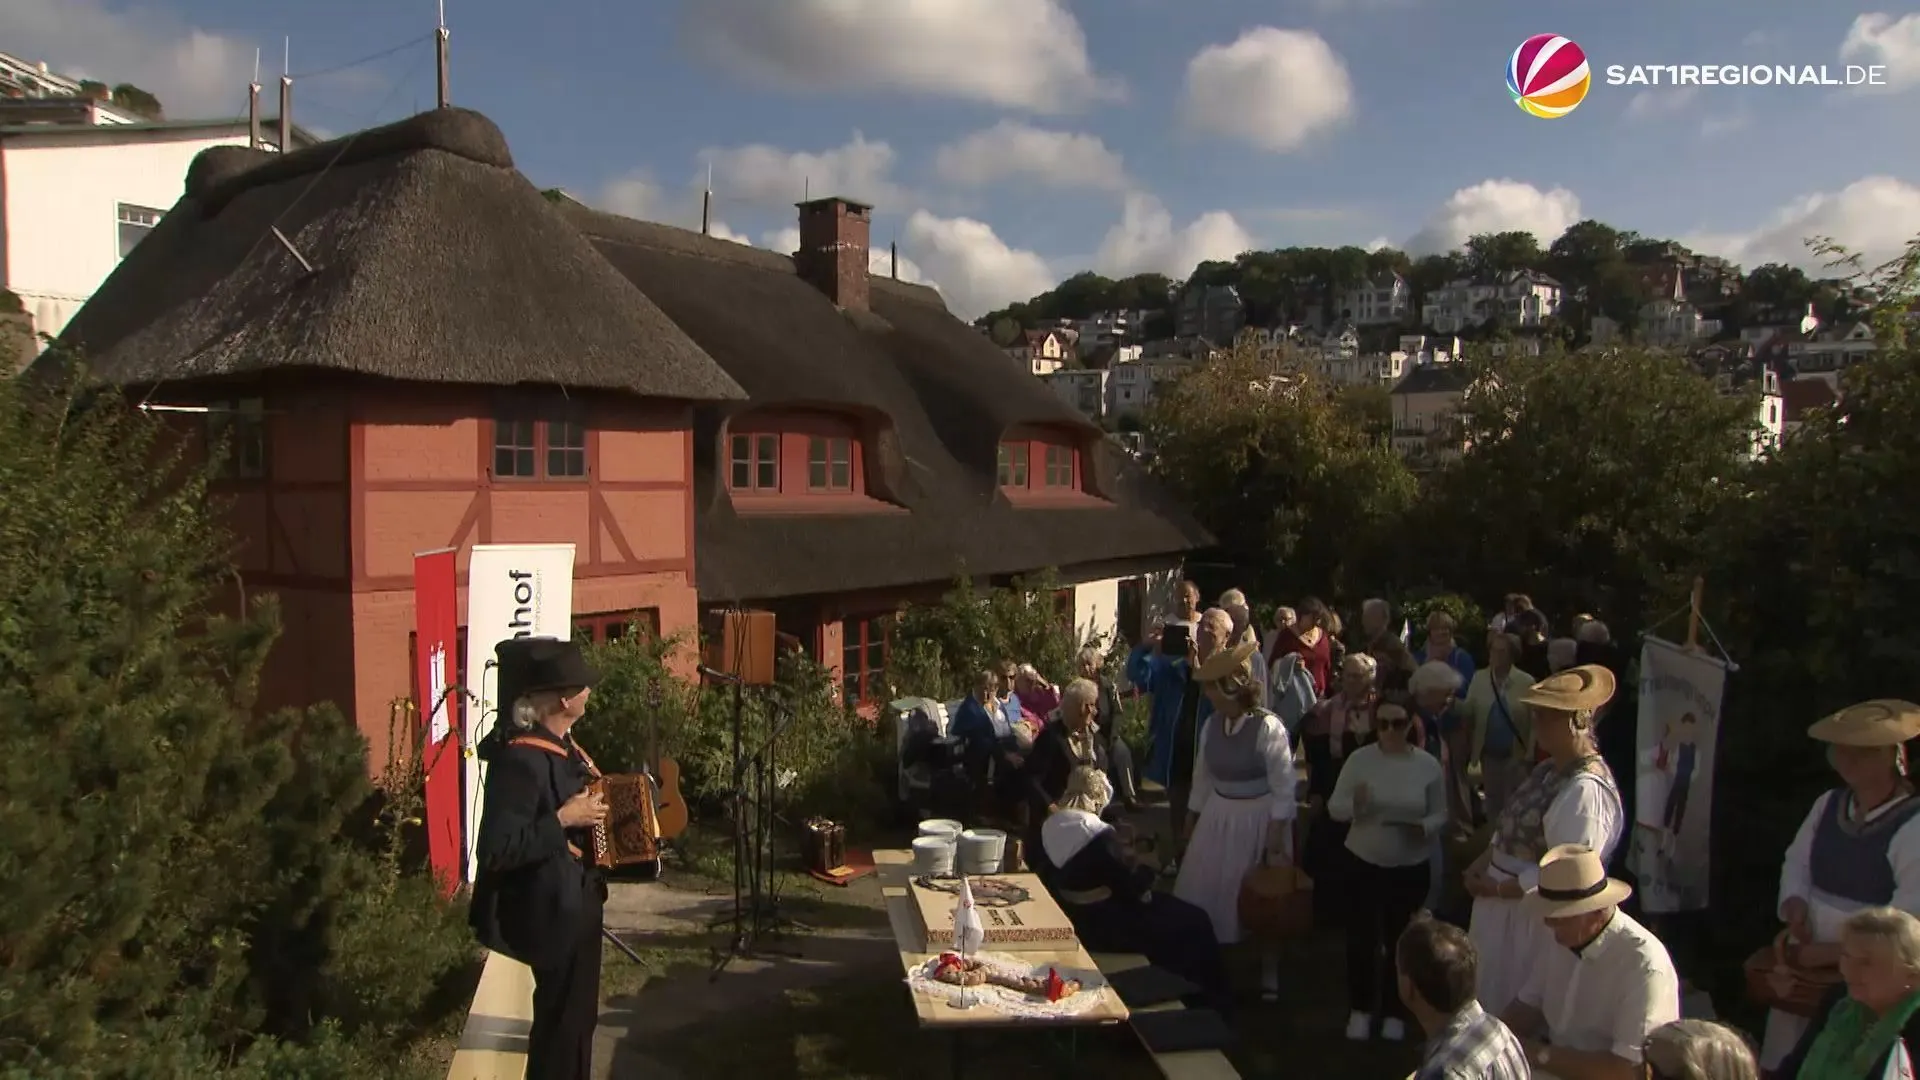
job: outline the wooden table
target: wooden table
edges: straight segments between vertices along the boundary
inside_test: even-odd
[[[984,1005],[973,1009],[955,1009],[945,999],[909,989],[921,1028],[949,1032],[953,1037],[954,1077],[961,1075],[964,1033],[1017,1029],[1069,1029],[1115,1025],[1128,1020],[1128,1009],[1108,986],[1099,989],[1101,999],[1095,1007],[1078,1015],[1054,1018],[1012,1017]],[[926,931],[910,892],[911,851],[901,850],[876,850],[873,856],[904,976],[913,972],[938,953],[924,951]],[[1098,972],[1098,966],[1077,940],[1069,948],[1017,952],[1019,959],[1087,972]]]

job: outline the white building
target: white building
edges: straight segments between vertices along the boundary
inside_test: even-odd
[[[0,286],[20,297],[36,333],[57,335],[124,255],[143,239],[182,195],[188,167],[199,152],[214,146],[247,146],[250,137],[247,120],[135,122],[99,118],[86,122],[0,124]],[[317,141],[295,127],[295,147]],[[10,114],[15,105],[40,103],[8,101],[0,109]]]
[[[1457,280],[1429,293],[1421,310],[1421,320],[1426,327],[1440,334],[1453,334],[1483,325],[1498,316],[1512,327],[1537,328],[1547,319],[1558,316],[1563,297],[1563,289],[1555,279],[1534,271],[1520,269],[1492,282]]]
[[[1427,468],[1457,458],[1466,446],[1454,421],[1472,377],[1466,366],[1458,363],[1442,362],[1413,366],[1390,392],[1392,417],[1391,436],[1393,449],[1412,468]]]
[[[1048,375],[1064,367],[1069,357],[1075,355],[1074,345],[1065,332],[1055,329],[1023,331],[1018,341],[1006,349],[1008,355],[1036,376]]]
[[[1686,268],[1675,262],[1656,279],[1654,298],[1638,310],[1637,338],[1646,345],[1662,348],[1686,349],[1711,339],[1723,329],[1720,321],[1708,318],[1687,297]],[[1596,316],[1592,321],[1590,336],[1593,344],[1603,346],[1615,343],[1624,336],[1624,327],[1604,316]]]
[[[1075,324],[1078,335],[1077,347],[1081,357],[1089,356],[1105,347],[1117,347],[1140,342],[1144,339],[1149,312],[1142,310],[1102,312]]]
[[[1413,297],[1411,288],[1403,276],[1396,272],[1390,271],[1341,294],[1339,304],[1344,318],[1361,327],[1390,325],[1408,321],[1413,313]]]
[[[1090,418],[1097,420],[1106,416],[1109,408],[1108,389],[1111,371],[1104,369],[1061,369],[1041,376],[1061,400]]]

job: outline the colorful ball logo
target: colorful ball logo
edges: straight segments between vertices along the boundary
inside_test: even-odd
[[[1507,84],[1510,95],[1522,111],[1539,118],[1559,118],[1573,111],[1585,98],[1591,85],[1591,71],[1584,51],[1569,39],[1558,35],[1540,34],[1528,38],[1513,53],[1507,72]]]

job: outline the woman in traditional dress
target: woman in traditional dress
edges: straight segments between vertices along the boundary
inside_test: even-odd
[[[1178,897],[1154,892],[1155,869],[1140,864],[1114,827],[1098,815],[1114,798],[1109,781],[1102,771],[1084,766],[1073,771],[1062,799],[1043,825],[1035,855],[1046,867],[1044,875],[1051,891],[1073,923],[1082,944],[1091,952],[1138,953],[1155,965],[1186,978],[1201,988],[1205,1005],[1222,1011],[1231,1005],[1230,983],[1206,912]]]
[[[1296,813],[1297,785],[1291,750],[1284,726],[1275,715],[1257,707],[1258,689],[1252,669],[1258,658],[1253,645],[1244,643],[1217,652],[1198,666],[1193,674],[1214,710],[1202,728],[1193,770],[1188,842],[1176,881],[1175,894],[1207,911],[1217,940],[1222,945],[1237,943],[1242,937],[1237,903],[1244,877],[1259,864],[1286,865],[1292,861],[1291,829]]]
[[[1513,794],[1498,820],[1488,849],[1465,871],[1464,885],[1473,898],[1470,933],[1480,959],[1477,997],[1485,1011],[1497,1016],[1504,1012],[1520,989],[1534,957],[1556,946],[1545,924],[1520,903],[1527,890],[1537,885],[1541,856],[1562,843],[1584,845],[1609,861],[1624,831],[1625,818],[1617,785],[1594,742],[1593,714],[1612,699],[1616,684],[1608,669],[1590,665],[1568,669],[1532,685],[1519,700],[1530,707],[1536,744],[1547,756]]]
[[[1775,1073],[1781,1080],[1889,1080],[1914,1076],[1914,1056],[1920,1053],[1920,920],[1897,908],[1878,907],[1858,910],[1844,920],[1840,929],[1841,970],[1845,979],[1823,1000],[1816,1025],[1808,1029]]]
[[[1876,700],[1853,706],[1811,725],[1809,736],[1828,745],[1827,758],[1843,784],[1818,798],[1786,852],[1782,869],[1778,912],[1788,931],[1793,967],[1831,970],[1841,961],[1841,928],[1849,914],[1871,907],[1888,906],[1920,915],[1920,812],[1920,799],[1907,775],[1905,743],[1920,735],[1920,705],[1896,700]],[[1769,1016],[1761,1056],[1762,1068],[1774,1069],[1800,1038],[1809,1021],[1776,1009]]]

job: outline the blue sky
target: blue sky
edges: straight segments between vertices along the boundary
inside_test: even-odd
[[[708,162],[714,166],[719,220],[743,241],[780,247],[803,187],[876,200],[875,246],[897,239],[912,274],[936,281],[956,308],[973,314],[1080,270],[1187,272],[1199,257],[1230,257],[1238,247],[1349,243],[1445,248],[1471,232],[1512,226],[1551,235],[1578,216],[1698,242],[1750,264],[1802,257],[1799,239],[1815,231],[1879,252],[1920,230],[1920,145],[1912,118],[1920,84],[1920,17],[1909,10],[1766,0],[1609,4],[1492,0],[563,0],[547,4],[449,0],[455,101],[498,121],[527,175],[614,210],[694,226]],[[335,67],[431,32],[435,0],[9,0],[0,7],[0,49],[69,70],[147,85],[178,115],[239,113],[257,46],[270,84],[289,35],[296,75]],[[296,82],[296,119],[338,134],[432,105],[432,46],[422,41],[375,62]],[[1646,92],[1603,84],[1606,64],[1846,64],[1884,64],[1889,85],[1874,93],[1807,87],[1724,87]],[[1558,121],[1526,117],[1506,97],[1506,59],[1526,36],[1564,34],[1586,50],[1597,79],[1581,108]]]

